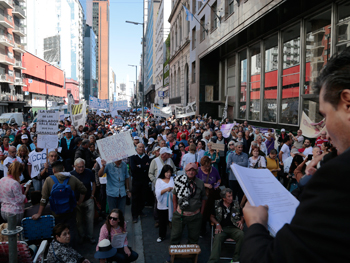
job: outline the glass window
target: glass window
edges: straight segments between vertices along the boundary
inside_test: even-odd
[[[278,37],[279,36],[275,35],[265,40],[265,81],[264,90],[263,113],[263,121],[272,122],[276,122],[277,112],[277,97],[278,75]]]
[[[261,66],[261,62],[260,44],[260,42],[250,48],[251,60],[250,62],[251,64],[250,89],[250,97],[249,116],[248,120],[254,120],[258,121],[259,119],[260,107],[260,90]]]
[[[236,84],[236,66],[235,61],[236,63],[236,58],[237,57],[233,56],[227,59],[227,86],[228,106],[232,106],[234,111],[235,108],[235,105],[237,93]]]
[[[204,15],[200,21],[201,26],[201,30],[200,33],[201,31],[200,41],[203,41],[205,38],[206,31],[205,24],[205,17]]]
[[[239,118],[241,119],[245,119],[246,117],[246,106],[247,86],[247,51],[245,50],[243,51],[241,51],[239,55],[240,57],[240,77],[241,81],[240,86],[240,90],[239,101],[240,103],[239,108],[240,106],[239,113]]]
[[[282,33],[283,41],[283,60],[282,83],[282,92],[281,115],[280,122],[282,123],[298,125],[299,98],[300,62],[300,25],[298,24],[286,30]]]
[[[192,49],[193,51],[196,47],[196,28],[195,26],[192,30]]]
[[[337,52],[339,53],[345,49],[346,47],[350,46],[350,3],[349,1],[345,3],[338,6],[338,14],[339,12],[338,19],[338,23],[336,28],[337,32]]]
[[[306,29],[307,33],[306,38],[306,58],[305,75],[305,79],[304,94],[312,94],[313,92],[312,87],[314,82],[319,74],[322,67],[326,64],[330,57],[331,37],[331,10],[326,12],[318,15],[310,19],[306,23]]]
[[[218,25],[217,7],[217,2],[215,2],[211,7],[211,29],[212,31],[216,29]]]
[[[323,120],[324,117],[323,116],[319,114],[319,101],[318,97],[316,97],[312,99],[304,99],[303,102],[303,110],[313,123],[318,123]]]

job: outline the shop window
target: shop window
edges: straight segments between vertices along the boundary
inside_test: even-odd
[[[328,11],[313,17],[306,22],[306,56],[305,75],[305,79],[304,94],[313,94],[312,86],[324,65],[325,65],[330,58],[331,38],[331,13],[332,12]]]
[[[261,59],[260,46],[260,42],[250,48],[250,56],[251,54],[250,63],[251,74],[250,77],[250,95],[249,114],[248,119],[257,121],[259,120],[260,108],[260,90],[261,84],[260,86],[261,72]]]
[[[282,33],[283,41],[283,49],[282,53],[283,59],[282,84],[282,88],[281,113],[280,122],[283,123],[297,125],[298,123],[299,101],[300,59],[300,25],[298,24],[286,30]]]
[[[265,40],[265,79],[264,92],[263,109],[262,114],[263,112],[263,121],[272,122],[276,122],[277,114],[277,102],[278,70],[278,37],[279,36],[275,35]]]
[[[345,49],[346,47],[350,46],[350,3],[348,0],[347,2],[338,6],[338,17],[339,19],[336,27],[337,33],[337,44],[336,42],[337,48],[337,52],[339,53]]]
[[[246,119],[246,106],[247,86],[247,52],[246,50],[239,52],[240,66],[240,85],[239,90],[240,88],[239,103],[239,115],[238,115],[240,119]]]

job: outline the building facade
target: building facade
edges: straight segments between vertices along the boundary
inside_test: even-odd
[[[264,0],[258,1],[208,0],[202,6],[196,1],[191,1],[191,9],[198,21],[194,19],[191,23],[191,51],[190,55],[191,71],[191,88],[196,94],[198,113],[221,118],[227,96],[228,98],[228,118],[240,121],[247,120],[254,125],[274,127],[287,127],[291,129],[299,127],[302,111],[306,113],[314,123],[323,119],[318,113],[318,96],[312,92],[312,86],[321,69],[332,55],[338,53],[350,45],[350,1],[318,1],[314,0],[278,1]]]
[[[89,95],[96,97],[98,97],[97,73],[96,72],[97,66],[96,62],[97,52],[97,44],[96,46],[97,39],[95,34],[91,26],[85,24],[84,45],[84,97],[87,102],[89,99]]]
[[[23,100],[24,98],[23,88],[25,84],[22,76],[22,72],[25,68],[25,63],[23,63],[23,55],[25,52],[24,44],[26,35],[25,26],[26,15],[25,13],[26,1],[0,1],[0,87],[1,91],[0,98],[0,113],[15,111],[22,111],[25,103]]]
[[[166,56],[166,45],[165,41],[169,35],[170,27],[170,23],[168,22],[168,18],[170,14],[171,10],[171,2],[162,0],[160,3],[157,15],[156,25],[155,48],[156,61],[154,70],[155,94],[155,98],[154,103],[160,104],[162,101],[164,105],[164,97],[159,97],[159,90],[161,93],[168,91],[164,87],[164,64],[167,59]]]
[[[92,0],[92,27],[94,32],[97,37],[97,70],[96,68],[98,83],[98,95],[100,99],[109,99],[109,27],[110,19],[109,0]],[[89,12],[90,6],[87,1],[87,12]],[[87,23],[89,24],[90,19],[87,19]]]
[[[83,97],[84,77],[83,57],[84,19],[83,9],[79,0],[54,0],[50,1],[42,0],[27,0],[27,50],[31,53],[64,70],[66,77],[79,82],[80,97]]]
[[[116,101],[116,75],[111,67],[109,67],[109,100],[112,101]]]
[[[170,33],[170,56],[169,65],[170,87],[170,95],[169,104],[174,106],[177,105],[186,105],[189,103],[194,101],[196,95],[191,93],[189,88],[190,42],[190,23],[186,19],[186,14],[184,11],[183,4],[189,9],[190,4],[188,0],[184,2],[177,0],[172,2],[172,10],[168,20],[171,26]]]

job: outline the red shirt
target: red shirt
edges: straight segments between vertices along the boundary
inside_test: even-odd
[[[326,139],[322,139],[320,136],[318,139],[317,137],[316,143],[315,141],[316,146],[320,147],[321,149],[321,147],[324,142],[328,142],[328,141],[327,137]]]
[[[178,132],[177,135],[177,140],[181,140],[181,136],[184,132],[186,135],[186,140],[188,140],[188,137],[190,133],[186,130],[181,131],[183,132]]]

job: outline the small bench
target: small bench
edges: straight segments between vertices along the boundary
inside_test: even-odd
[[[171,257],[171,263],[174,263],[175,257],[180,258],[193,258],[193,262],[196,263],[197,263],[198,259],[198,256],[201,252],[199,245],[195,244],[183,244],[179,245],[170,245],[169,248],[169,253]]]

